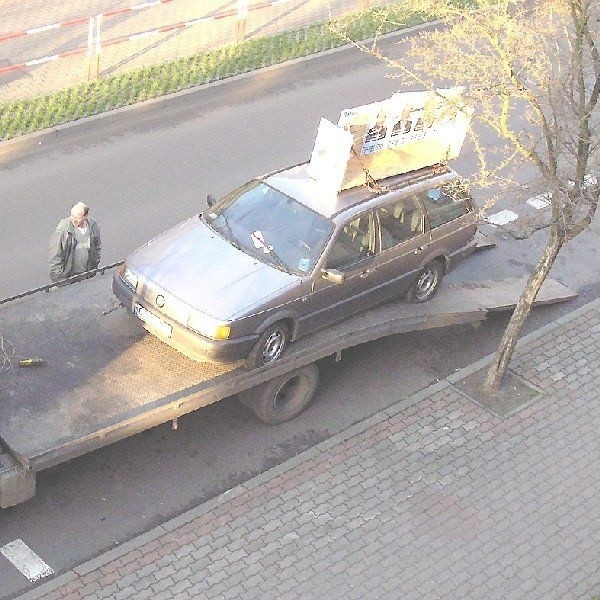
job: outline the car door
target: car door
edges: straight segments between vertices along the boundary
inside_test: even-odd
[[[328,325],[371,306],[376,270],[376,254],[374,216],[372,210],[349,219],[340,229],[326,250],[321,268],[315,273],[311,293],[304,300],[304,317],[299,325],[303,333]],[[335,283],[322,277],[322,269],[334,270],[344,274],[345,279],[343,283]]]
[[[429,233],[425,232],[425,223],[424,212],[420,204],[414,196],[396,199],[376,209],[376,224],[378,228],[380,249],[378,267],[375,277],[375,283],[379,288],[381,297],[387,300],[405,293],[411,285],[417,276],[428,250],[430,239]]]

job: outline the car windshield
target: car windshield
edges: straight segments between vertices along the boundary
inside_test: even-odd
[[[222,199],[205,213],[205,222],[232,244],[266,263],[288,272],[300,275],[307,274],[312,270],[333,230],[332,222],[286,195],[263,182],[252,181],[239,188]]]

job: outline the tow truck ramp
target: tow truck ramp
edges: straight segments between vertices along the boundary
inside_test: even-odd
[[[525,284],[523,279],[450,285],[444,282],[435,299],[423,304],[390,303],[360,314],[293,343],[277,363],[251,371],[244,370],[241,363],[230,365],[201,364],[187,359],[146,332],[137,321],[123,309],[116,309],[116,302],[111,292],[109,274],[43,293],[25,297],[0,306],[0,335],[14,345],[18,357],[39,357],[44,364],[19,369],[17,360],[12,361],[12,368],[0,372],[0,507],[6,508],[32,497],[35,492],[35,473],[180,416],[229,396],[242,392],[331,355],[339,355],[344,349],[395,334],[483,321],[491,312],[513,308]],[[556,280],[546,280],[535,304],[561,302],[577,295]]]

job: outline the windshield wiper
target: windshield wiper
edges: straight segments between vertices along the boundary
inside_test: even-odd
[[[241,249],[240,246],[236,240],[230,225],[227,219],[223,213],[220,213],[216,218],[211,221],[211,225],[213,226],[213,229],[219,233],[229,242],[237,249]],[[223,232],[218,230],[214,225],[214,221],[220,217],[225,227],[227,235],[224,235]]]
[[[264,256],[270,255],[273,257],[274,261],[280,268],[286,272],[288,272],[287,267],[277,254],[272,246],[267,243],[263,236],[262,232],[259,230],[255,230],[250,236],[254,246],[260,255],[261,251]]]
[[[271,256],[275,259],[275,263],[283,270],[286,272],[289,272],[288,268],[275,251],[272,247],[269,247],[269,252],[265,254],[267,255],[265,256]]]

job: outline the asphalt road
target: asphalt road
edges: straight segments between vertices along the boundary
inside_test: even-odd
[[[340,109],[384,98],[398,89],[398,81],[386,78],[386,69],[352,49],[275,69],[125,111],[0,148],[0,197],[2,201],[2,235],[0,239],[0,293],[3,297],[46,282],[46,240],[56,223],[76,200],[85,200],[102,226],[105,262],[115,261],[152,236],[204,207],[207,192],[218,195],[256,174],[307,159],[321,115],[336,121]],[[347,351],[341,363],[323,362],[321,385],[312,406],[295,421],[276,427],[265,426],[232,397],[180,419],[177,432],[164,425],[39,474],[37,495],[27,503],[0,512],[0,546],[20,537],[58,573],[120,543],[185,510],[277,464],[354,423],[493,351],[507,319],[501,314],[480,327],[458,326],[443,330],[396,336]],[[579,299],[567,304],[537,309],[526,326],[530,331],[600,294],[597,272],[598,234],[590,230],[564,249],[552,274],[580,293]],[[448,277],[455,281],[465,278],[490,278],[528,274],[545,239],[543,233],[519,243],[494,230],[498,248],[477,255]],[[6,560],[0,557],[0,597],[4,600],[29,587],[28,581]],[[458,162],[463,171],[472,167],[468,148]]]
[[[26,143],[0,144],[0,196],[2,200],[2,232],[0,243],[0,298],[47,283],[47,242],[58,220],[67,215],[71,205],[80,199],[87,203],[102,229],[104,263],[114,262],[157,233],[204,208],[206,193],[223,194],[252,176],[309,158],[320,116],[336,121],[341,109],[386,97],[397,89],[397,82],[385,78],[386,70],[370,58],[353,52],[335,52],[326,57],[268,70],[224,84],[208,86],[168,101],[157,101],[42,135],[33,135]]]

